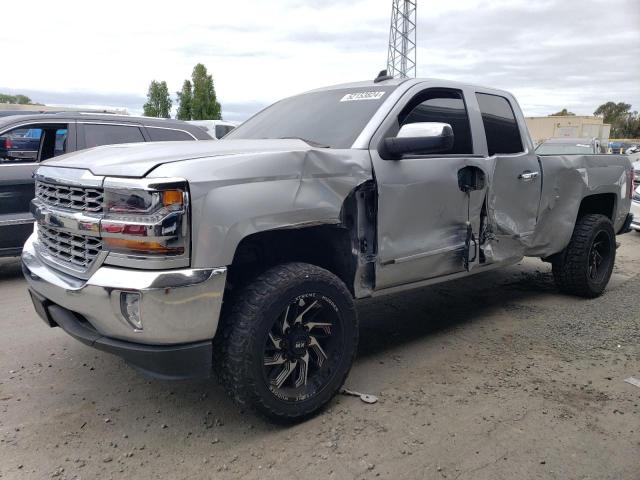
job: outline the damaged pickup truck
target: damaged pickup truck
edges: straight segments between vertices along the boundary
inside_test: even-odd
[[[58,326],[87,345],[119,355],[140,371],[163,378],[206,376],[215,370],[227,391],[239,403],[278,419],[299,420],[317,411],[340,390],[356,354],[358,326],[354,300],[439,283],[513,264],[530,255],[552,263],[555,280],[561,292],[588,297],[600,296],[609,281],[616,255],[616,235],[629,230],[633,171],[626,156],[606,155],[536,156],[517,100],[508,92],[452,82],[418,79],[397,80],[382,76],[375,80],[324,88],[282,100],[260,112],[220,141],[117,145],[69,154],[47,162],[36,171],[36,195],[31,208],[37,222],[22,254],[23,269],[36,310],[49,326]]]

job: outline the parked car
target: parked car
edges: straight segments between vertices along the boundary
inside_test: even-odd
[[[609,144],[608,149],[608,153],[618,154],[622,154],[626,153],[626,149],[632,146],[633,144],[627,142],[611,141]]]
[[[220,120],[193,120],[187,122],[191,124],[195,125],[201,128],[205,131],[212,137],[215,139],[220,139],[235,128],[236,128],[237,124],[236,123]]]
[[[560,137],[549,139],[540,144],[535,150],[538,155],[554,155],[577,154],[597,154],[602,153],[600,142],[598,138],[579,138]]]
[[[166,140],[211,140],[210,136],[197,127],[179,121],[115,115],[72,113],[39,114],[8,116],[0,118],[0,212],[0,257],[19,255],[26,240],[33,230],[33,217],[29,211],[29,204],[34,195],[33,172],[42,161],[67,153],[102,145],[132,142],[144,142]]]
[[[634,180],[633,178],[634,187],[636,187],[640,186],[640,160],[636,160],[633,164],[634,174]]]
[[[635,191],[632,199],[631,212],[633,215],[633,220],[631,224],[631,228],[637,232],[640,232],[640,186],[638,186]]]
[[[48,162],[36,171],[37,196],[31,204],[38,226],[24,247],[22,265],[35,308],[49,326],[58,326],[82,342],[120,356],[141,371],[163,378],[184,378],[209,375],[213,366],[229,394],[239,403],[277,419],[300,420],[317,411],[341,389],[356,353],[359,333],[354,299],[379,296],[460,278],[513,264],[530,255],[552,263],[554,279],[563,293],[596,298],[607,286],[616,258],[616,234],[629,231],[632,170],[626,155],[536,155],[521,111],[513,95],[504,91],[440,80],[379,78],[371,81],[324,88],[279,101],[251,118],[219,141],[107,147]],[[59,204],[72,185],[74,203]]]

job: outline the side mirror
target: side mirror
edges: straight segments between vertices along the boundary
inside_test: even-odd
[[[387,153],[394,158],[398,158],[405,154],[422,154],[445,153],[452,149],[454,142],[454,136],[452,126],[446,123],[432,122],[421,122],[402,125],[396,137],[384,138],[384,148]]]

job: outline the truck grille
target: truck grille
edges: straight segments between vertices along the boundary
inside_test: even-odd
[[[45,251],[50,255],[64,262],[80,267],[84,270],[88,269],[102,249],[102,242],[100,238],[96,237],[77,235],[40,225],[38,227],[38,236],[40,243]]]
[[[46,183],[47,182],[36,181],[35,188],[36,197],[47,205],[92,213],[98,213],[103,211],[103,189],[72,186]]]

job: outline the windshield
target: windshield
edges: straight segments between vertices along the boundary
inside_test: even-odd
[[[536,153],[540,155],[554,155],[577,154],[593,154],[593,148],[590,144],[548,143],[543,143],[536,149]]]
[[[395,87],[374,87],[347,88],[308,93],[284,99],[263,110],[228,134],[224,139],[257,139],[300,138],[314,146],[336,148],[349,148],[384,101]]]

